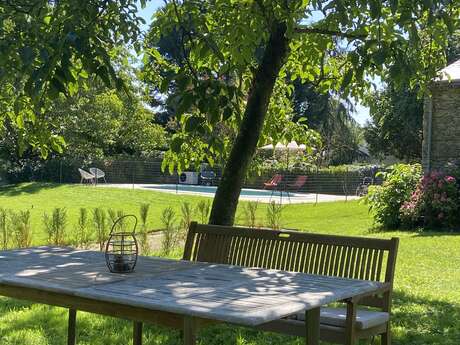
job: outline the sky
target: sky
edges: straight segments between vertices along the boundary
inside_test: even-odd
[[[146,23],[142,29],[143,31],[147,30],[151,21],[152,16],[156,9],[164,4],[163,0],[151,0],[147,2],[146,8],[142,9],[138,1],[139,15],[145,19]],[[369,114],[369,108],[364,106],[359,103],[355,103],[355,112],[356,113],[352,114],[354,118],[359,124],[364,125],[366,121],[370,119]]]

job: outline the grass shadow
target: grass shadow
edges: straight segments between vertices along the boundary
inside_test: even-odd
[[[393,306],[392,323],[394,344],[415,345],[456,345],[460,344],[460,304],[438,299],[431,299],[423,297],[415,296],[400,291],[396,291],[393,297]]]
[[[18,196],[22,194],[32,194],[37,193],[46,189],[51,189],[59,187],[61,185],[54,183],[46,183],[33,182],[29,183],[13,184],[0,186],[0,196]]]
[[[392,320],[393,340],[392,345],[460,345],[460,304],[446,301],[415,296],[400,291],[396,291],[393,298],[394,302]],[[62,308],[56,308],[4,298],[0,298],[0,344],[5,345],[21,345],[25,344],[42,345],[57,345],[65,342],[67,327],[67,311]],[[123,345],[131,343],[132,325],[129,321],[79,312],[77,325],[78,339],[79,344]],[[304,344],[304,339],[256,331],[252,329],[227,325],[218,325],[202,330],[199,334],[199,344],[214,345],[242,345],[246,344],[257,345],[297,345]],[[144,344],[178,345],[182,343],[179,332],[164,328],[150,325],[146,325],[144,331]],[[371,344],[363,341],[361,344]],[[378,339],[374,344],[379,345]]]

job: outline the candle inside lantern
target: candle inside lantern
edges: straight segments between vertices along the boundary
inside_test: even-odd
[[[128,262],[125,262],[125,260],[124,256],[120,254],[115,254],[114,257],[113,270],[117,272],[125,272],[130,271],[130,268]]]

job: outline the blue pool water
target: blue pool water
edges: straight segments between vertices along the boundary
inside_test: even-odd
[[[208,194],[212,195],[215,194],[217,187],[215,186],[188,185],[182,184],[174,185],[176,184],[165,184],[163,185],[159,185],[149,186],[149,188],[174,192],[176,191],[181,192],[187,192]],[[272,194],[272,190],[246,189],[242,188],[240,196],[255,197],[263,197],[280,196],[280,192],[276,191]],[[295,193],[290,193],[292,197]],[[285,195],[285,193],[282,194]]]

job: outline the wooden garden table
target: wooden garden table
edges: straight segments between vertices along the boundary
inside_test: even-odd
[[[208,324],[223,322],[252,327],[261,327],[265,324],[292,314],[306,311],[306,343],[317,345],[319,341],[319,310],[322,305],[356,296],[380,291],[385,284],[367,281],[355,280],[271,270],[173,260],[153,257],[140,257],[135,272],[128,274],[111,274],[106,267],[103,253],[56,247],[37,247],[26,249],[0,252],[0,295],[68,308],[74,316],[69,318],[69,344],[75,344],[74,326],[75,320],[75,310],[79,310],[144,322],[155,323],[184,330],[184,344],[195,344],[195,331]]]

